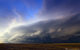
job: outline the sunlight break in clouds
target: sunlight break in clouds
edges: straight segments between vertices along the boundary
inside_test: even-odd
[[[16,12],[14,13],[17,15],[18,19],[16,18],[12,19],[11,23],[9,23],[8,27],[3,30],[5,31],[0,31],[1,35],[0,33],[0,37],[4,37],[5,38],[0,38],[1,39],[5,40],[4,39],[6,38],[6,34],[5,36],[6,32],[8,34],[12,34],[10,32],[12,28],[14,28],[22,25],[26,25],[26,23],[22,22],[22,16],[20,15]]]

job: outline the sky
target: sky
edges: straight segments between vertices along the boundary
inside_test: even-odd
[[[72,21],[72,19],[70,19],[77,15],[78,16],[79,13],[80,15],[80,0],[0,0],[0,38],[1,42],[0,43],[5,43],[9,42],[10,44],[10,41],[13,42],[10,40],[15,39],[17,38],[18,39],[18,36],[20,37],[23,36],[25,36],[23,37],[27,39],[22,40],[20,39],[21,41],[17,40],[12,41],[14,42],[12,43],[23,43],[22,41],[25,41],[24,43],[26,42],[27,44],[27,41],[25,40],[30,39],[33,37],[34,37],[34,39],[38,37],[36,36],[46,35],[47,38],[47,32],[46,34],[47,30],[46,32],[44,31],[47,29],[50,29],[50,31],[48,30],[49,32],[53,32],[54,34],[55,29],[57,29],[59,26],[56,25],[60,25],[61,24],[63,25],[65,29],[64,30],[64,31],[60,33],[62,34],[58,34],[56,37],[60,35],[61,37],[64,33],[64,35],[69,34],[69,32],[68,34],[66,30],[65,32],[65,30],[74,28],[76,27],[75,31],[72,30],[72,32],[70,32],[70,34],[75,33],[73,32],[79,31],[79,26],[77,26],[78,24],[77,25],[72,27],[70,28],[65,28],[70,26],[67,25],[70,24],[66,22],[69,20],[70,21],[70,20]],[[52,28],[48,28],[51,26],[45,23],[50,23],[48,22],[54,23],[50,25],[52,25],[55,24],[56,26],[56,28],[54,28],[54,26]],[[74,23],[78,18],[79,21],[80,19],[80,17],[78,17],[77,16],[75,21],[73,20],[74,22],[70,22],[72,23]],[[47,26],[46,29],[44,29],[43,25],[44,26]],[[66,23],[66,25],[66,27],[65,27],[65,24],[62,24],[62,23]],[[32,43],[36,42],[35,41],[36,40],[32,40],[35,42],[30,42]],[[45,32],[43,35],[42,32],[44,32]],[[53,20],[53,22],[51,21],[49,20]],[[60,28],[59,31],[61,30]],[[52,37],[51,35],[50,37]],[[61,22],[58,22],[59,21]],[[78,20],[77,22],[78,23]]]
[[[9,27],[9,30],[13,27],[17,25],[21,25],[25,23],[30,23],[27,21],[33,22],[29,20],[33,20],[35,17],[36,19],[35,15],[42,7],[42,5],[43,1],[41,0],[0,0],[0,31],[1,35],[5,34],[3,32],[6,32],[6,29],[7,31]],[[14,26],[11,26],[12,25]],[[4,30],[5,30],[5,31],[4,31]]]

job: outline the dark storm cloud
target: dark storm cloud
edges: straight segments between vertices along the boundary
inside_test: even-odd
[[[44,4],[42,9],[43,10],[39,12],[39,17],[41,17],[45,19],[47,18],[50,19],[48,18],[53,19],[59,19],[63,18],[67,16],[76,15],[74,14],[80,13],[80,0],[44,0]]]
[[[64,22],[61,20],[57,20],[43,21],[36,23],[30,26],[23,26],[16,28],[12,29],[11,33],[13,30],[13,34],[15,35],[12,35],[8,42],[13,43],[55,43],[53,42],[58,43],[56,42],[62,43],[66,41],[67,40],[70,42],[68,39],[73,39],[73,38],[69,36],[76,36],[75,38],[77,38],[77,31],[78,33],[80,30],[80,25],[79,27],[80,23],[80,14],[76,14],[78,15],[72,16],[73,17]],[[18,32],[16,36],[15,32]],[[65,41],[63,37],[67,38],[65,39]],[[75,42],[77,42],[76,40]]]

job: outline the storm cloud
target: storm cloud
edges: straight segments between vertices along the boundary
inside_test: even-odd
[[[80,38],[79,34],[80,32],[80,0],[7,0],[9,1],[0,0],[0,7],[1,5],[0,10],[0,40],[2,40],[4,44],[5,43],[64,43],[68,41],[70,43],[76,42],[74,43],[80,42],[79,39],[80,41],[79,37]]]
[[[13,30],[13,34],[15,35],[12,35],[10,39],[9,38],[8,42],[13,43],[58,43],[56,42],[61,43],[67,42],[66,41],[66,39],[69,43],[71,41],[67,39],[73,38],[72,39],[74,38],[70,37],[70,36],[74,36],[78,37],[76,35],[78,34],[76,33],[80,31],[80,25],[79,27],[80,23],[80,14],[78,14],[74,16],[68,20],[64,22],[61,20],[54,20],[42,21],[29,26],[21,26],[17,28],[13,29],[12,29],[11,33]],[[74,42],[78,42],[76,41],[72,41],[72,43]],[[21,32],[19,33],[14,33],[15,32]],[[18,35],[16,37],[16,34],[20,34]],[[65,37],[65,41],[64,38],[61,37]],[[61,41],[58,41],[59,40]]]

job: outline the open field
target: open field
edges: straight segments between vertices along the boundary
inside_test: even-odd
[[[55,43],[53,44],[0,44],[0,50],[65,50],[65,48],[80,48],[80,43]]]

